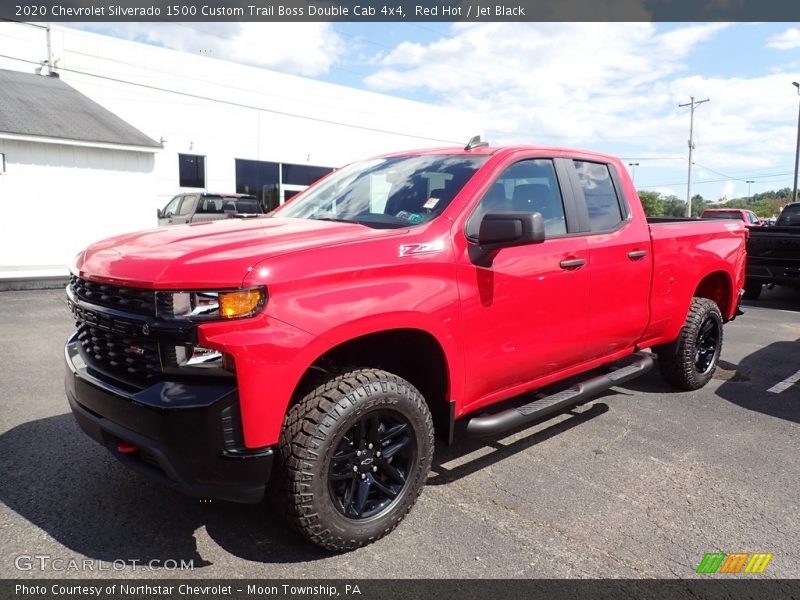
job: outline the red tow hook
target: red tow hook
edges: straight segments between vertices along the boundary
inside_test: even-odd
[[[117,451],[123,454],[131,454],[139,451],[138,447],[130,443],[120,441],[117,445]]]

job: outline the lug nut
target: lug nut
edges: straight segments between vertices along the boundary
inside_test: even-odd
[[[368,444],[368,449],[372,449],[373,448],[373,444],[371,443]]]
[[[356,472],[358,471],[358,466],[354,465],[353,467],[353,471]]]
[[[361,478],[362,480],[366,479],[366,474],[361,473],[363,474],[361,474]]]
[[[376,472],[378,470],[377,467],[378,466],[373,466],[372,469],[373,472]]]
[[[356,452],[356,456],[361,456],[362,453],[361,450],[357,450]]]
[[[381,457],[382,455],[383,454],[379,451],[376,452],[376,457]]]

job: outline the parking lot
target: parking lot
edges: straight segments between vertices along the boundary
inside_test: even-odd
[[[96,576],[143,577],[373,578],[506,577],[691,577],[707,551],[775,553],[763,577],[800,578],[800,538],[796,534],[800,501],[800,382],[778,394],[767,390],[800,370],[800,293],[775,288],[745,307],[746,314],[725,327],[724,357],[712,383],[698,392],[676,393],[663,385],[656,370],[563,416],[506,437],[478,443],[461,435],[452,447],[438,447],[429,483],[415,508],[395,532],[375,544],[345,555],[333,555],[306,544],[265,507],[195,502],[127,470],[80,431],[69,413],[63,391],[62,345],[73,327],[60,290],[0,292],[0,342],[4,359],[0,387],[0,577],[83,577],[93,573],[46,569],[19,570],[18,556],[45,555],[55,559],[112,563],[119,567]],[[161,565],[192,561],[195,570],[144,570],[140,566],[155,560]]]

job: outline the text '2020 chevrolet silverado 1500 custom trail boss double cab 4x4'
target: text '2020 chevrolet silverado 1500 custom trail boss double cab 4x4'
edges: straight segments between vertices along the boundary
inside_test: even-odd
[[[268,488],[296,528],[314,542],[329,549],[348,550],[373,541],[393,530],[417,499],[431,466],[435,435],[451,441],[455,420],[466,419],[469,435],[491,435],[565,409],[650,369],[654,348],[662,374],[679,389],[698,389],[710,379],[721,350],[724,322],[735,317],[745,272],[744,225],[736,221],[667,220],[650,225],[620,160],[591,152],[529,147],[495,148],[474,142],[465,148],[428,150],[379,157],[338,169],[266,218],[198,223],[124,235],[94,244],[78,256],[67,292],[78,330],[66,345],[67,397],[80,427],[127,465],[198,496],[257,502]],[[627,357],[633,362],[522,406],[498,406],[502,401]]]

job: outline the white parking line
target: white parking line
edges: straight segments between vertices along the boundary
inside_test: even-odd
[[[800,380],[800,370],[794,374],[780,382],[775,385],[766,391],[778,394],[784,391]]]

